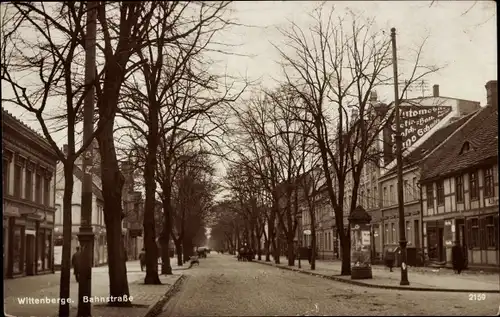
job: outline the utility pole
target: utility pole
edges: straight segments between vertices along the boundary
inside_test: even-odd
[[[399,229],[401,256],[401,278],[400,285],[409,285],[406,261],[407,257],[407,251],[406,249],[407,243],[405,235],[406,232],[405,227],[404,211],[403,180],[402,144],[402,139],[400,121],[400,107],[398,85],[397,55],[396,46],[396,29],[391,27],[391,35],[393,58],[394,82],[395,102],[395,116],[396,134],[395,138],[396,146],[397,170],[397,187],[398,201],[399,223]]]
[[[92,142],[84,152],[83,164],[82,168],[84,175],[82,185],[81,210],[81,223],[78,236],[81,248],[80,269],[80,278],[78,286],[78,317],[91,317],[91,304],[88,300],[84,301],[84,298],[90,298],[91,294],[92,270],[92,261],[94,237],[93,229],[91,225],[92,213],[92,177],[91,170],[93,163],[93,147]],[[97,2],[91,1],[87,1],[87,21],[86,30],[85,81],[86,85],[90,85],[89,89],[84,101],[83,143],[87,143],[93,135],[94,97],[95,90],[94,85],[96,69],[96,20]]]

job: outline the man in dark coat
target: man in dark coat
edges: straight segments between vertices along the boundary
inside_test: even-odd
[[[71,263],[73,268],[76,281],[79,282],[80,267],[81,255],[80,248],[78,245],[76,248],[76,252],[73,254]]]
[[[462,246],[460,245],[458,241],[455,241],[454,245],[452,248],[452,263],[455,273],[460,274],[461,272],[464,268],[464,261],[465,263],[464,256]]]
[[[309,264],[311,264],[312,258],[312,246],[309,246],[308,249],[307,255]]]
[[[145,250],[143,247],[141,251],[139,254],[139,258],[141,269],[141,271],[144,271],[144,268],[146,264],[145,251]]]

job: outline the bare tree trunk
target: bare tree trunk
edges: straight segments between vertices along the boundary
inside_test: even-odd
[[[165,274],[170,275],[172,274],[172,268],[170,262],[169,249],[169,245],[170,239],[172,232],[172,213],[170,203],[168,198],[163,200],[163,210],[164,214],[163,221],[162,244],[162,263],[161,274]]]
[[[71,260],[72,223],[72,198],[74,181],[73,176],[74,163],[72,164],[69,162],[64,165],[64,183],[63,210],[63,241],[61,265],[60,286],[60,298],[70,298]],[[69,316],[69,312],[70,308],[68,303],[65,301],[60,301],[59,306],[59,316]]]
[[[341,250],[341,258],[342,256],[341,263],[342,261],[341,270],[341,275],[351,275],[350,247],[350,243],[349,228],[346,235],[344,232],[341,236],[340,234],[340,242],[342,247]],[[343,229],[342,227],[342,231],[344,231]]]
[[[144,169],[145,190],[146,194],[145,201],[145,206],[143,223],[144,231],[144,238],[146,262],[146,275],[144,281],[145,284],[156,285],[161,283],[158,274],[158,253],[156,241],[155,226],[155,201],[156,183],[154,174],[156,166],[156,143],[150,139],[155,137],[148,136],[148,152]],[[154,123],[150,129],[157,128],[157,120],[155,125]],[[156,113],[156,109],[150,109],[150,112]]]
[[[123,210],[122,209],[122,190],[124,183],[124,178],[119,168],[114,145],[113,128],[114,115],[112,111],[101,106],[99,108],[101,120],[106,120],[109,115],[113,118],[106,122],[102,132],[97,136],[101,158],[102,189],[104,204],[104,214],[106,229],[109,273],[110,289],[109,296],[124,298],[126,296],[130,298],[122,238],[121,227]],[[116,301],[108,303],[108,305],[117,306],[130,306],[131,302],[128,300],[120,302]]]
[[[316,252],[316,231],[314,223],[315,220],[313,215],[312,219],[311,232],[311,248],[312,252],[311,256],[311,260],[310,267],[311,265],[311,270],[315,270]]]

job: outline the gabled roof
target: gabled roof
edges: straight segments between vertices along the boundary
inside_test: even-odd
[[[474,112],[459,119],[443,127],[434,133],[425,140],[421,145],[414,149],[407,156],[403,157],[403,166],[408,167],[417,164],[428,154],[437,147],[458,129],[468,121],[476,112]],[[389,175],[397,172],[397,166],[393,166],[385,175]]]
[[[422,162],[422,166],[421,181],[428,180],[442,176],[449,175],[465,169],[479,165],[488,161],[492,161],[498,159],[498,113],[497,108],[488,105],[477,112],[454,134],[432,154]],[[469,142],[471,150],[461,154],[460,153],[465,142]]]

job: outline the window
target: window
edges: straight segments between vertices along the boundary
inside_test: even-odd
[[[51,182],[50,178],[45,178],[44,181],[44,203],[46,206],[50,206],[51,205],[50,198],[50,192],[51,194],[50,186],[50,182]]]
[[[470,177],[469,181],[470,187],[469,185],[470,199],[473,200],[478,199],[479,197],[478,189],[477,176],[477,171],[470,173],[469,177]]]
[[[417,178],[415,176],[412,181],[413,196],[413,200],[414,200],[418,199],[419,195],[419,191],[417,190],[419,190],[417,182]]]
[[[461,175],[455,178],[456,194],[456,201],[459,202],[463,202],[464,200],[464,194],[463,179],[463,175]]]
[[[474,248],[478,248],[480,247],[479,234],[479,223],[478,218],[473,218],[475,219],[471,219],[471,247]]]
[[[35,177],[35,200],[36,202],[41,204],[43,203],[42,198],[42,179],[41,175],[37,173]]]
[[[8,194],[9,192],[9,177],[10,163],[8,159],[3,159],[3,166],[2,170],[3,174],[3,191],[4,195]]]
[[[365,208],[367,207],[365,203],[364,204],[365,200],[364,191],[361,191],[360,198],[360,204]]]
[[[467,153],[469,150],[470,152],[470,146],[469,142],[466,141],[463,145],[461,150],[460,153],[460,154]]]
[[[410,193],[409,182],[408,180],[404,180],[404,202],[406,202],[410,201]]]
[[[427,198],[426,196],[427,202],[427,208],[433,208],[434,206],[434,201],[433,188],[433,184],[428,184],[426,187],[426,192]]]
[[[25,178],[25,199],[30,200],[34,199],[33,198],[33,172],[28,169],[26,169]]]
[[[391,238],[391,243],[396,243],[397,239],[396,241],[396,233],[395,224],[393,223],[391,223],[391,230],[390,234]]]
[[[14,196],[18,198],[21,198],[22,174],[22,168],[20,165],[16,164],[14,170]]]
[[[484,170],[484,196],[486,197],[490,197],[494,196],[494,192],[493,173],[493,168],[489,168]]]
[[[384,244],[388,243],[389,241],[389,226],[386,222],[386,224],[384,224]]]
[[[406,227],[405,225],[406,231],[406,239],[408,243],[408,245],[411,245],[411,228],[410,221],[406,221]]]
[[[387,187],[383,187],[383,206],[387,206],[388,204],[387,189]]]
[[[394,199],[393,185],[390,185],[389,190],[389,204],[387,205],[393,205],[395,200]]]
[[[444,182],[445,181],[441,180],[436,183],[437,191],[437,204],[439,205],[443,205],[445,200],[444,197]]]
[[[370,189],[367,189],[367,207],[370,208],[372,207],[373,201],[371,195]]]
[[[376,185],[373,189],[374,205],[374,207],[379,207],[379,206],[380,203],[378,199],[381,197],[379,197],[380,193],[378,193]]]

